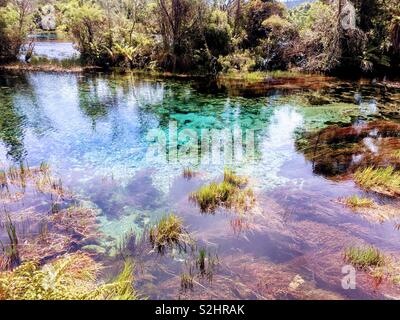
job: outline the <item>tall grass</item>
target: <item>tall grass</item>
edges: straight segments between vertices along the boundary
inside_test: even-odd
[[[400,159],[400,150],[398,150],[392,153],[393,157],[398,158]]]
[[[179,217],[174,214],[170,214],[165,216],[160,219],[156,225],[150,228],[149,233],[149,237],[151,245],[160,253],[165,253],[166,249],[176,247],[182,250],[186,250],[186,246],[190,243],[190,239],[187,233],[183,227],[183,220]]]
[[[374,206],[376,204],[375,203],[372,199],[364,197],[360,197],[356,195],[344,199],[344,202],[348,207],[356,209],[357,208],[370,208]]]
[[[223,182],[219,183],[212,182],[211,184],[204,186],[197,191],[191,194],[190,199],[196,202],[199,206],[202,212],[207,212],[214,213],[218,207],[222,206],[229,209],[234,207],[236,209],[240,211],[244,211],[250,208],[254,202],[254,192],[249,188],[243,189],[248,182],[248,178],[236,175],[234,171],[227,169],[224,172],[224,178]]]
[[[5,257],[1,266],[0,265],[0,269],[12,269],[19,265],[21,261],[20,258],[18,246],[18,238],[15,225],[8,214],[5,224],[5,228],[8,236],[9,242],[8,244],[3,244],[0,240],[0,243],[4,257]]]
[[[355,172],[354,176],[355,182],[363,188],[391,196],[400,195],[400,173],[391,166],[385,168],[380,168],[368,167],[364,169],[360,169]]]
[[[133,270],[134,266],[132,262],[126,262],[123,270],[119,276],[112,282],[104,284],[97,284],[97,276],[100,271],[101,266],[86,254],[78,253],[60,258],[54,262],[41,267],[35,262],[27,262],[18,267],[14,271],[0,273],[0,300],[130,300],[137,299],[136,293],[133,287]]]

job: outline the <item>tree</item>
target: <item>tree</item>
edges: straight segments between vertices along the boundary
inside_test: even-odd
[[[3,0],[0,4],[0,61],[7,61],[15,59],[18,55],[23,44],[24,44],[28,31],[32,28],[33,24],[32,17],[35,3],[31,0]]]

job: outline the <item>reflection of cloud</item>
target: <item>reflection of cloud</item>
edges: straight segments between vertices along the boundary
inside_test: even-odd
[[[372,153],[377,154],[379,150],[378,146],[375,145],[374,140],[373,138],[369,137],[367,138],[365,138],[363,142],[364,142],[364,144]]]

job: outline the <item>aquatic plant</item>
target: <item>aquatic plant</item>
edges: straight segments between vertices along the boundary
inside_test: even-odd
[[[183,291],[192,290],[194,286],[193,284],[194,278],[192,274],[188,273],[182,273],[181,276],[181,288]]]
[[[200,277],[204,277],[208,279],[208,281],[212,282],[213,277],[215,269],[219,262],[218,257],[217,255],[212,253],[204,248],[203,248],[199,250],[196,260],[196,267],[199,272],[200,276]]]
[[[150,228],[149,232],[149,236],[150,242],[154,248],[156,248],[159,253],[164,253],[167,247],[168,248],[178,247],[181,251],[181,249],[185,250],[187,245],[190,244],[190,239],[187,233],[183,227],[183,223],[182,219],[174,214],[170,214],[161,218],[156,225]]]
[[[190,195],[190,199],[194,201],[199,205],[202,212],[209,212],[213,213],[219,206],[223,206],[229,209],[233,207],[239,211],[244,211],[250,208],[254,202],[254,193],[250,188],[242,189],[248,182],[248,178],[237,176],[232,170],[226,169],[224,173],[224,181],[220,183],[216,183],[214,182],[201,188]]]
[[[196,265],[202,273],[203,272],[205,271],[206,259],[207,255],[205,254],[207,253],[205,249],[200,249],[196,263]]]
[[[225,182],[237,187],[241,187],[247,184],[248,182],[248,178],[239,176],[231,169],[225,169],[224,172],[224,182]]]
[[[204,186],[197,191],[191,194],[191,199],[196,201],[199,205],[202,212],[214,212],[218,206],[224,205],[226,207],[231,207],[231,201],[233,194],[237,191],[237,187],[225,182],[220,183],[211,183],[210,185]]]
[[[398,150],[392,153],[393,157],[398,158],[400,159],[400,150]]]
[[[5,171],[4,170],[0,170],[0,188],[1,190],[6,188],[8,187],[7,176]]]
[[[376,204],[375,203],[372,199],[364,197],[360,197],[356,195],[349,197],[344,199],[344,203],[348,206],[352,208],[369,208],[374,206]]]
[[[370,267],[379,267],[385,265],[385,258],[383,254],[375,247],[370,246],[368,247],[353,247],[347,248],[344,255],[346,261],[350,263],[355,267],[364,270]]]
[[[371,190],[375,192],[384,194],[394,196],[400,195],[400,173],[395,170],[392,166],[384,168],[380,168],[368,167],[364,169],[360,169],[355,172],[354,177],[356,183],[365,189]]]
[[[183,175],[184,178],[188,180],[189,180],[195,177],[196,173],[197,172],[195,172],[190,168],[184,168]]]
[[[5,223],[5,227],[9,240],[9,244],[5,245],[0,241],[0,243],[4,257],[1,262],[0,270],[4,270],[12,269],[19,265],[21,261],[19,252],[18,247],[18,238],[15,225],[12,221],[9,214]]]
[[[68,255],[42,267],[37,262],[28,262],[24,263],[13,271],[0,273],[0,300],[106,300],[130,300],[137,299],[137,295],[133,287],[133,270],[134,266],[132,262],[126,262],[123,271],[115,280],[110,283],[102,284],[97,284],[97,276],[102,266],[84,253],[77,253],[72,255]]]

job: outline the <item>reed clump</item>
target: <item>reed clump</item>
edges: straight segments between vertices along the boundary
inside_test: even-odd
[[[345,260],[350,263],[355,267],[362,270],[365,270],[371,267],[382,267],[385,263],[385,256],[377,248],[370,246],[365,247],[351,247],[345,250]]]
[[[65,256],[49,264],[42,266],[33,261],[24,263],[12,271],[0,273],[0,300],[132,300],[137,299],[137,295],[133,287],[133,271],[134,265],[130,262],[126,262],[123,270],[119,276],[112,282],[104,284],[98,284],[98,275],[102,266],[86,254],[80,253],[70,255]]]
[[[397,150],[392,153],[393,157],[400,159],[400,150]]]
[[[19,242],[18,237],[16,231],[16,227],[9,216],[7,216],[7,220],[4,225],[8,238],[8,244],[4,244],[4,243],[0,241],[0,245],[2,252],[2,256],[0,262],[0,270],[9,270],[14,268],[18,266],[21,262],[19,250],[18,246]]]
[[[191,239],[186,231],[183,226],[183,220],[179,217],[174,214],[170,214],[165,216],[160,219],[156,225],[150,228],[149,233],[149,237],[151,245],[160,253],[165,253],[167,248],[172,248],[176,247],[180,250],[186,251],[186,247],[191,244]]]
[[[201,188],[197,191],[191,194],[190,199],[194,201],[199,205],[202,212],[214,213],[218,207],[222,206],[228,209],[234,208],[235,209],[242,212],[251,208],[255,201],[254,193],[251,188],[245,188],[248,182],[248,178],[238,176],[231,169],[226,169],[224,173],[224,180],[220,183],[216,183],[214,182]]]
[[[375,204],[374,200],[371,199],[366,197],[362,197],[355,195],[344,199],[343,202],[349,207],[354,209],[363,208],[371,208],[375,206]]]
[[[355,182],[360,186],[365,189],[373,191],[379,193],[391,196],[400,196],[400,173],[396,171],[394,167],[390,166],[385,168],[379,168],[369,167],[362,169],[357,170],[354,175]]]

